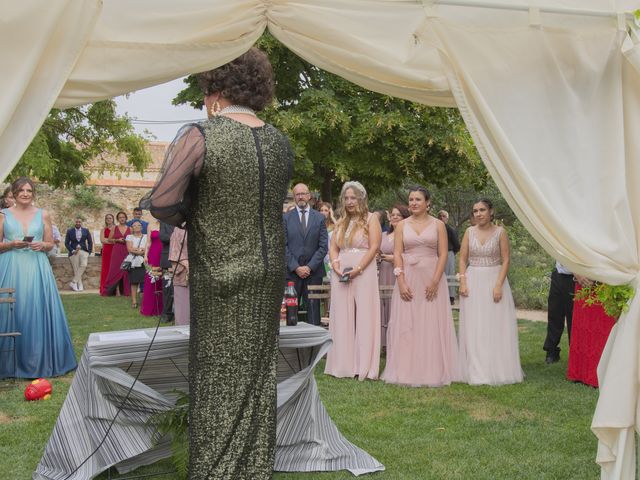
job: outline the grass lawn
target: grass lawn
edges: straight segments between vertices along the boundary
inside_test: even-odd
[[[541,348],[545,333],[545,323],[519,321],[522,365],[527,377],[523,384],[498,387],[474,387],[459,385],[436,389],[397,387],[371,381],[340,380],[322,375],[323,362],[315,372],[322,399],[332,419],[347,438],[385,464],[387,470],[364,478],[396,479],[599,479],[599,469],[594,462],[597,441],[589,428],[597,397],[597,389],[565,381],[566,359],[552,366],[546,366]],[[2,381],[0,385],[0,479],[17,480],[29,479],[40,458],[72,379],[72,374],[52,380],[55,395],[49,401],[27,402],[21,398],[26,382]],[[78,359],[90,332],[155,326],[155,319],[142,317],[131,309],[125,298],[102,298],[96,295],[63,296]],[[275,479],[325,480],[354,478],[347,472],[332,473],[276,474]],[[163,462],[155,468],[170,469],[170,462]],[[171,475],[153,477],[168,479]],[[140,471],[150,472],[153,466]]]

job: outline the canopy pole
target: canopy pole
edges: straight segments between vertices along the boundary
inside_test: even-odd
[[[432,2],[423,0],[423,3],[435,5],[444,5],[453,6],[472,7],[494,9],[520,11],[527,12],[533,8],[537,9],[542,13],[549,13],[570,15],[615,18],[618,16],[618,12],[603,11],[599,10],[577,9],[548,6],[531,6],[517,5],[489,2],[484,1],[480,2],[469,0],[433,0]]]

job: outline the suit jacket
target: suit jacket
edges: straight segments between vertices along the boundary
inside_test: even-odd
[[[287,278],[296,278],[295,270],[300,266],[308,266],[311,270],[311,278],[321,279],[325,276],[324,261],[328,248],[328,235],[324,215],[308,207],[307,231],[303,233],[298,211],[295,207],[284,215],[286,247]]]
[[[66,233],[65,242],[65,246],[68,252],[69,257],[76,249],[77,245],[80,245],[81,249],[91,254],[93,246],[93,242],[92,237],[88,229],[83,227],[81,229],[81,238],[79,242],[76,237],[75,227],[68,229]]]

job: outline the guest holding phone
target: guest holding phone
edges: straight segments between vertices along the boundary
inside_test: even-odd
[[[0,288],[16,288],[14,314],[10,315],[9,304],[0,304],[0,318],[6,320],[0,323],[0,331],[21,331],[21,336],[17,337],[15,347],[16,355],[15,376],[19,378],[37,378],[63,375],[77,366],[66,317],[46,252],[54,247],[49,212],[32,206],[35,196],[35,185],[28,177],[20,177],[11,186],[16,205],[2,210],[0,217],[0,235],[3,240],[0,246]],[[0,343],[0,378],[14,376],[14,365],[12,354],[8,353],[8,340],[2,339]]]
[[[126,237],[126,244],[128,255],[126,258],[130,263],[131,267],[128,272],[131,295],[131,308],[138,308],[137,295],[139,285],[144,282],[146,269],[145,268],[145,258],[147,242],[147,235],[142,233],[142,222],[135,218],[130,224],[131,234]]]
[[[331,277],[331,286],[332,298],[329,327],[333,342],[333,348],[328,353],[325,373],[337,377],[356,377],[360,380],[377,378],[379,371],[380,339],[380,304],[376,263],[375,259],[381,243],[381,227],[377,217],[368,212],[366,189],[358,182],[350,181],[343,185],[340,197],[340,205],[337,211],[339,218],[331,239],[330,256],[333,273]]]

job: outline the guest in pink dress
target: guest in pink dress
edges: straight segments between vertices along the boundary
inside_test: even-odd
[[[458,350],[446,279],[443,274],[447,257],[448,246],[446,229],[443,222],[429,215],[430,193],[423,187],[415,187],[409,194],[409,209],[412,215],[398,224],[394,234],[394,270],[397,280],[392,299],[387,342],[387,363],[382,377],[386,382],[411,386],[442,386],[461,379],[457,362]]]
[[[111,230],[115,229],[114,218],[113,214],[107,214],[104,219],[105,225],[101,232],[100,237],[102,247],[101,254],[101,271],[99,291],[102,296],[107,295],[106,288],[106,282],[109,272],[113,243],[109,238]]]
[[[170,243],[169,261],[171,262],[173,271],[174,311],[175,325],[190,325],[190,307],[189,274],[188,249],[187,246],[187,231],[176,226],[171,236]]]
[[[468,228],[463,238],[459,257],[460,297],[459,333],[460,339],[460,364],[464,381],[470,384],[504,385],[521,382],[523,378],[519,355],[518,333],[515,307],[507,276],[509,265],[509,246],[508,237],[504,229],[493,224],[493,213],[492,204],[487,198],[474,203],[473,210],[475,226]]]
[[[379,369],[380,341],[380,308],[377,271],[375,259],[380,246],[381,228],[378,219],[368,211],[365,188],[358,182],[350,181],[343,185],[340,197],[339,218],[331,240],[330,253],[332,270],[331,281],[331,303],[329,328],[333,341],[333,345],[327,356],[325,373],[337,377],[357,377],[361,380],[378,378]]]
[[[411,216],[408,209],[405,205],[397,204],[391,210],[389,217],[390,226],[388,232],[383,232],[382,237],[379,256],[380,261],[379,274],[379,284],[382,286],[395,286],[396,278],[393,273],[394,243],[394,231],[400,221]],[[391,303],[391,298],[381,298],[381,344],[384,349],[387,344],[386,339]]]
[[[162,291],[162,277],[158,275],[152,284],[152,277],[148,272],[145,274],[141,308],[141,314],[147,316],[156,316],[161,314],[163,302]],[[152,230],[150,234],[151,241],[147,246],[147,251],[145,255],[145,266],[160,268],[160,260],[162,248],[162,243],[160,239],[158,230]]]
[[[120,296],[130,296],[130,289],[129,276],[127,271],[121,270],[120,266],[128,253],[126,242],[126,237],[131,234],[131,229],[126,225],[127,219],[126,213],[121,211],[116,214],[117,225],[111,230],[108,238],[113,244],[109,269],[109,273],[105,281],[106,288],[105,294],[110,296],[116,294],[119,289]]]

